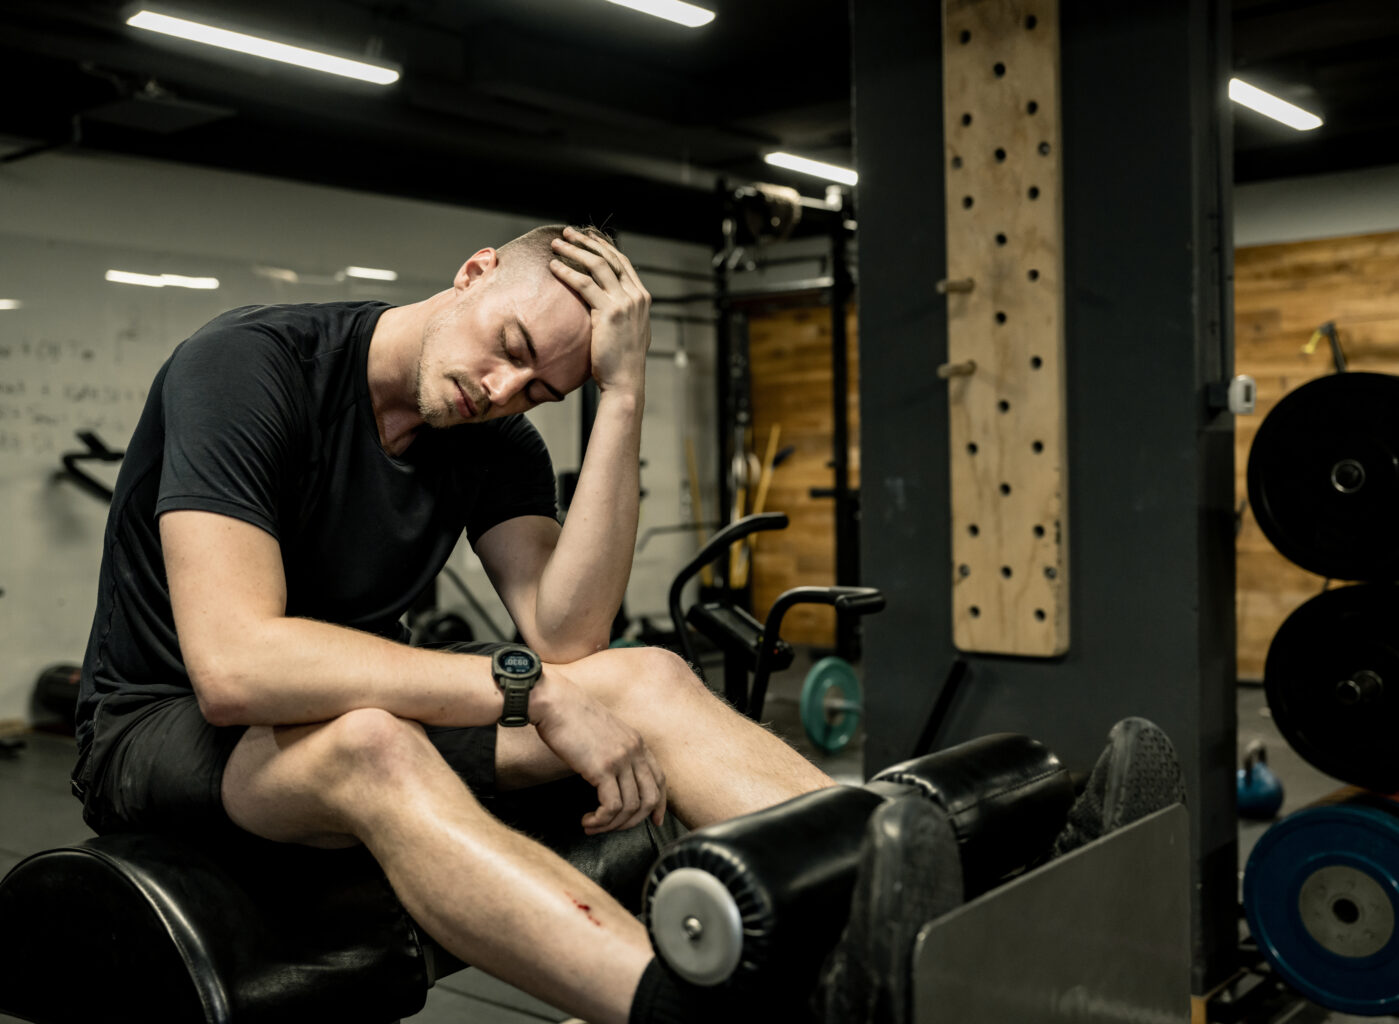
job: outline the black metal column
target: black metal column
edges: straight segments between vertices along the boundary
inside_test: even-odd
[[[909,755],[956,659],[967,661],[966,679],[949,702],[937,743],[947,745],[999,730],[1036,735],[1076,769],[1092,765],[1113,722],[1132,714],[1153,719],[1172,737],[1186,774],[1191,820],[1195,992],[1203,992],[1232,969],[1237,957],[1237,827],[1234,813],[1235,669],[1232,418],[1210,408],[1206,393],[1229,369],[1228,4],[1221,0],[1061,0],[1069,555],[1073,630],[1067,655],[1051,660],[960,653],[952,645],[947,386],[935,374],[947,351],[946,301],[932,287],[946,271],[941,5],[863,0],[852,6],[860,248],[861,431],[863,582],[885,591],[888,608],[865,624],[867,772]]]
[[[848,233],[845,227],[845,213],[843,209],[834,217],[831,232],[832,284],[830,290],[832,370],[834,534],[836,585],[860,586],[859,547],[859,491],[849,486],[849,371],[847,313],[853,293],[853,282],[847,258]],[[861,617],[837,612],[836,645],[838,655],[849,661],[859,660],[861,645]]]

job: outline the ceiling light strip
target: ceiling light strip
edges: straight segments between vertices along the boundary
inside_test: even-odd
[[[210,277],[194,277],[172,274],[155,275],[110,269],[105,272],[105,280],[110,282],[157,288],[172,287],[200,290],[213,290],[219,288],[219,279]]]
[[[715,16],[714,12],[680,0],[609,0],[609,2],[692,28],[700,27],[714,20]]]
[[[143,10],[128,19],[127,24],[134,27],[323,72],[381,85],[393,84],[400,76],[397,70],[353,60],[179,18]]]
[[[848,186],[856,185],[859,177],[855,170],[814,160],[783,152],[776,152],[765,155],[764,159],[768,164],[807,174]]]
[[[1237,78],[1231,78],[1229,82],[1229,97],[1233,101],[1300,131],[1312,130],[1324,124],[1322,118]]]

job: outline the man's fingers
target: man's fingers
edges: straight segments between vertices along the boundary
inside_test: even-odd
[[[566,239],[556,239],[552,244],[555,251],[562,255],[566,255],[587,267],[594,278],[605,287],[609,282],[608,278],[619,281],[624,273],[620,265],[614,263],[595,241],[593,245],[573,241]]]
[[[609,775],[602,778],[596,785],[599,801],[598,809],[585,815],[581,820],[586,832],[590,833],[606,831],[610,822],[615,819],[622,806],[617,778]]]

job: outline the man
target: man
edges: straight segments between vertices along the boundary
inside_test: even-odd
[[[832,783],[801,756],[714,698],[680,659],[656,649],[604,649],[629,576],[637,522],[639,444],[651,299],[628,259],[597,232],[548,227],[470,256],[446,290],[411,306],[362,303],[244,308],[219,317],[178,347],[157,377],[122,466],[106,535],[98,604],[83,673],[75,788],[96,831],[137,828],[203,830],[236,827],[270,840],[331,847],[363,843],[382,866],[411,916],[453,954],[595,1023],[684,1020],[695,1008],[652,955],[644,926],[563,860],[493,819],[479,800],[577,772],[597,789],[598,807],[581,821],[590,833],[631,827],[670,808],[690,827],[704,826]],[[441,567],[464,529],[525,641],[543,663],[531,690],[532,663],[407,647],[398,618]],[[566,524],[554,519],[553,474],[538,434],[519,414],[578,388],[591,376],[600,388],[596,421]]]

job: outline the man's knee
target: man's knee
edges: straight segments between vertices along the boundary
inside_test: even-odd
[[[616,706],[637,703],[650,707],[671,706],[678,700],[711,700],[715,699],[693,669],[683,658],[662,648],[646,647],[642,648],[623,648],[608,652],[617,656],[615,665],[602,675],[609,693],[602,696],[604,700]]]
[[[325,742],[323,752],[324,766],[337,775],[365,773],[379,780],[390,777],[409,766],[419,763],[433,751],[421,725],[378,708],[363,708],[347,712],[321,726]]]

